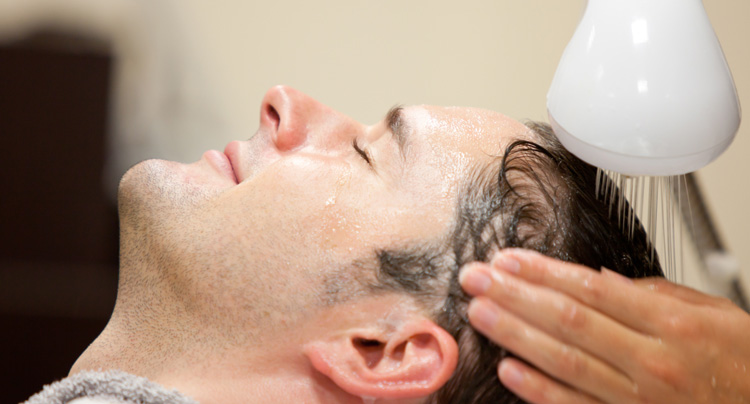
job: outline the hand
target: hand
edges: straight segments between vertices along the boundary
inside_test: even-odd
[[[750,316],[726,299],[715,297],[660,279],[631,280],[606,269],[600,273],[584,266],[558,261],[527,250],[508,249],[497,255],[490,264],[473,263],[466,266],[459,277],[463,288],[475,297],[470,304],[468,313],[471,324],[484,335],[534,366],[530,366],[514,358],[502,359],[498,369],[500,380],[521,398],[536,404],[559,403],[750,403]]]

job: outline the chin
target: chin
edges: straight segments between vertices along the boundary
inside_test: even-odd
[[[149,200],[158,196],[156,189],[163,180],[162,179],[165,175],[164,161],[158,160],[147,160],[133,166],[125,173],[120,181],[118,188],[118,206],[120,216],[133,214],[140,210],[139,207],[143,205],[147,205]]]
[[[186,198],[188,192],[179,188],[187,188],[181,185],[179,179],[183,170],[175,163],[162,160],[147,160],[136,165],[129,169],[121,179],[118,189],[118,210],[121,226],[126,226],[130,223],[138,223],[143,224],[153,221],[167,220],[172,216],[170,212],[178,212],[183,209],[187,200],[192,198]]]
[[[118,192],[118,203],[121,215],[135,209],[139,210],[143,209],[156,210],[157,214],[165,214],[173,210],[182,210],[210,199],[219,194],[234,184],[208,168],[203,161],[191,164],[184,164],[171,161],[153,159],[141,162],[128,170],[120,181]]]

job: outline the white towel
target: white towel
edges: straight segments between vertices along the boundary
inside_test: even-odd
[[[119,371],[108,371],[102,372],[84,371],[46,386],[43,390],[33,396],[23,404],[198,404],[193,400],[186,397],[175,390],[169,390],[142,377],[136,376]]]

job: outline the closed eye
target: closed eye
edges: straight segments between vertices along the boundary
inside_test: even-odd
[[[359,147],[356,139],[352,140],[352,145],[355,151],[366,161],[368,165],[372,166],[371,159],[368,153],[364,150]]]

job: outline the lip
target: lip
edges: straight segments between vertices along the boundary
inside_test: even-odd
[[[232,168],[236,183],[240,183],[243,179],[240,174],[235,167],[239,168],[239,157],[240,149],[241,145],[239,141],[233,141],[228,143],[224,150],[224,156],[226,157],[230,167]]]
[[[231,161],[229,157],[226,154],[216,150],[208,150],[203,154],[203,158],[204,158],[218,171],[225,176],[230,179],[233,183],[238,184],[238,180]]]

